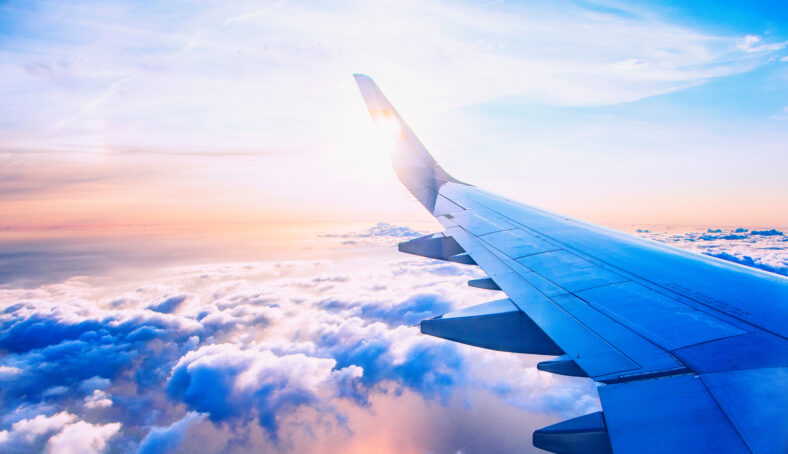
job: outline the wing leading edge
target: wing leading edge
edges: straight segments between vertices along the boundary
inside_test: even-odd
[[[441,168],[369,77],[354,75],[374,121],[395,125],[393,163],[399,179],[445,228],[443,232],[399,244],[402,252],[481,267],[489,277],[469,282],[472,286],[505,292],[507,297],[421,322],[421,332],[480,347],[504,351],[558,356],[538,365],[539,370],[564,375],[588,377],[600,384],[598,390],[604,412],[581,416],[534,432],[534,446],[556,452],[656,453],[671,450],[682,452],[788,452],[788,340],[788,279],[692,253],[510,201],[456,180]]]

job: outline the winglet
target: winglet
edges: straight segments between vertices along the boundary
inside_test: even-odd
[[[463,184],[451,176],[440,167],[370,77],[362,74],[353,74],[369,112],[376,124],[392,132],[392,138],[395,143],[392,160],[395,171],[399,179],[422,204],[432,213],[435,207],[439,187],[450,182]]]

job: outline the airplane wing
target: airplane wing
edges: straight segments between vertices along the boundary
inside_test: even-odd
[[[788,278],[678,249],[515,202],[456,180],[440,167],[368,76],[354,75],[374,122],[390,131],[395,145],[392,160],[399,179],[446,230],[399,244],[400,251],[436,259],[479,266],[489,277],[470,281],[468,285],[503,292],[498,299],[420,322],[423,333],[475,346],[502,351],[556,356],[537,365],[540,370],[557,374],[586,377],[596,381],[603,410],[537,430],[532,437],[535,447],[559,453],[678,453],[701,452],[728,453],[788,453]]]

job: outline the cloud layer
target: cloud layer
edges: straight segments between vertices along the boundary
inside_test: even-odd
[[[495,297],[491,292],[467,287],[466,280],[480,276],[476,268],[401,256],[390,245],[419,233],[403,227],[380,224],[360,233],[339,234],[323,240],[327,247],[354,247],[365,260],[239,263],[172,268],[151,282],[97,287],[81,277],[30,289],[6,287],[0,294],[0,369],[2,413],[0,443],[11,452],[50,450],[54,452],[168,452],[187,445],[191,452],[267,450],[279,452],[320,452],[320,446],[333,446],[332,450],[364,445],[366,449],[392,450],[412,434],[404,433],[383,444],[370,435],[382,429],[363,420],[392,417],[380,410],[394,404],[404,418],[408,409],[436,419],[422,423],[440,426],[447,411],[459,419],[491,412],[509,412],[530,429],[598,407],[593,386],[581,380],[560,379],[535,371],[536,358],[484,351],[422,336],[410,325],[428,317]],[[475,445],[463,432],[451,428],[440,437],[424,437],[414,449],[441,452],[449,445],[467,451]],[[494,435],[497,425],[483,423],[477,433]],[[211,439],[195,446],[193,439],[208,433]],[[349,237],[364,241],[358,244],[343,244]]]
[[[637,230],[642,236],[707,255],[743,265],[757,268],[788,277],[788,238],[782,231],[775,229],[750,230],[745,228],[707,228],[709,229],[680,233],[651,231],[647,229]]]

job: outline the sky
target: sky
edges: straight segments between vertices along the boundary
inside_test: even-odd
[[[371,75],[434,156],[453,176],[509,198],[747,266],[788,276],[788,8],[779,2],[511,1],[188,2],[8,1],[0,1],[0,339],[0,451],[67,453],[263,452],[436,453],[534,452],[530,435],[534,429],[600,409],[596,391],[590,381],[542,373],[534,366],[545,357],[498,353],[418,335],[419,320],[502,296],[467,286],[466,280],[484,276],[476,268],[400,255],[396,243],[441,228],[396,179],[351,74]]]
[[[788,226],[787,169],[788,59],[785,7],[778,2],[727,3],[686,7],[680,3],[618,2],[192,2],[2,2],[0,90],[1,201],[3,229],[30,232],[44,228],[79,229],[88,226],[188,225],[256,223],[429,220],[398,186],[350,74],[360,72],[372,76],[443,166],[458,178],[527,203],[599,223],[706,224],[761,227]]]

